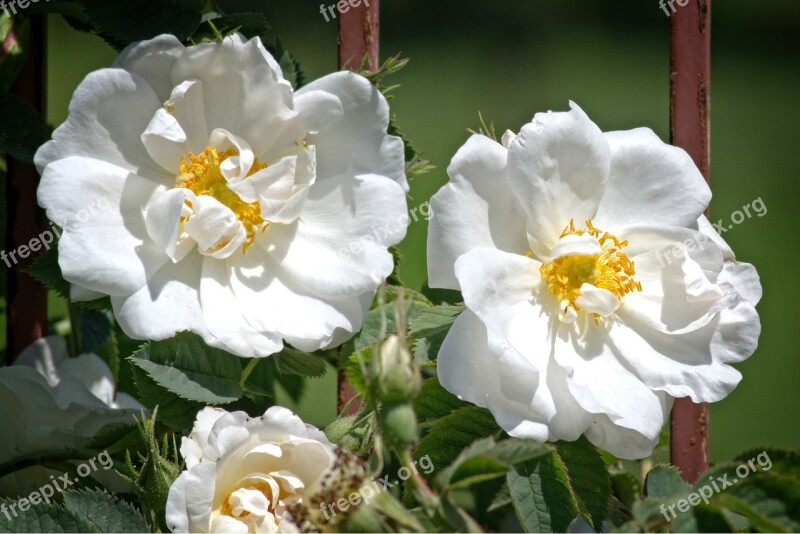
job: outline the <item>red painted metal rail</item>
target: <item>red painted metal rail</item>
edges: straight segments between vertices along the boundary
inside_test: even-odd
[[[710,178],[709,134],[710,114],[710,56],[711,0],[690,0],[686,6],[675,5],[675,12],[671,14],[670,90],[670,118],[672,143],[688,152],[706,179]],[[709,468],[709,437],[708,433],[709,415],[707,404],[695,404],[688,398],[676,399],[671,418],[671,439],[670,444],[671,462],[681,470],[683,478],[689,482],[695,482],[701,474]]]
[[[340,68],[347,68],[351,70],[358,70],[364,58],[368,57],[367,66],[370,70],[377,70],[379,66],[379,0],[364,0],[355,7],[350,7],[345,11],[339,13],[339,39],[338,60]],[[356,397],[356,392],[340,370],[338,378],[338,408],[340,412],[347,406],[346,415],[354,414],[361,408],[362,404]]]
[[[25,347],[46,333],[47,323],[47,289],[23,271],[34,261],[30,255],[8,269],[7,284],[7,343],[6,362],[10,365]],[[15,250],[21,245],[26,244],[44,229],[44,215],[36,200],[36,191],[40,178],[33,165],[16,160],[9,156],[7,160],[7,180],[6,195],[8,207],[7,213],[6,250]],[[44,116],[46,101],[46,56],[46,23],[44,15],[29,16],[30,30],[26,62],[12,88],[12,92],[29,103]]]

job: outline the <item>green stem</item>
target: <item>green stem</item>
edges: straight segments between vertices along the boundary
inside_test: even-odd
[[[76,357],[82,354],[81,323],[81,310],[75,306],[72,302],[68,301],[67,303],[68,315],[70,326],[69,345],[68,349],[72,358]]]
[[[51,462],[73,460],[88,460],[98,455],[100,451],[93,449],[58,449],[60,450],[41,451],[20,456],[4,463],[0,464],[0,478],[28,467],[39,465],[46,462]]]
[[[242,373],[240,385],[244,391],[245,387],[245,384],[247,380],[252,373],[255,368],[261,360],[258,358],[251,358],[248,362]]]

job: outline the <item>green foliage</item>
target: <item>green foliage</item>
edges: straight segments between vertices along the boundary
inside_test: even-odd
[[[769,449],[747,452],[734,461],[716,466],[700,476],[695,484],[691,485],[682,480],[677,469],[668,465],[659,465],[649,471],[644,484],[644,496],[633,491],[634,485],[617,474],[612,479],[615,495],[622,505],[620,514],[612,515],[616,531],[658,531],[666,529],[673,532],[711,532],[720,531],[793,532],[800,529],[800,480],[798,476],[798,451]]]
[[[507,475],[511,498],[520,523],[528,532],[565,532],[577,515],[578,509],[571,490],[566,466],[557,454],[552,453],[516,465]]]
[[[333,443],[341,446],[351,451],[358,456],[363,456],[368,452],[372,445],[372,441],[375,430],[375,419],[373,413],[363,411],[356,414],[338,418],[329,424],[324,431],[329,440]]]
[[[54,244],[47,250],[41,252],[26,271],[27,273],[46,287],[53,290],[63,298],[69,299],[70,289],[70,284],[63,277],[58,261],[57,245]]]
[[[9,499],[0,499],[0,504],[9,509],[9,513],[0,514],[0,532],[89,532],[93,533],[110,532],[151,532],[152,530],[139,511],[130,504],[113,495],[101,490],[84,489],[82,490],[63,492],[63,505],[52,502],[40,502],[23,511],[18,509],[11,513],[9,507],[20,505],[21,501],[13,501]]]
[[[242,397],[243,391],[240,381],[242,373],[241,359],[222,350],[206,346],[199,336],[188,332],[182,332],[171,339],[160,341],[150,341],[130,357],[131,361],[141,369],[160,386],[184,399],[212,405],[232,403]]]
[[[603,523],[608,516],[611,493],[609,476],[604,463],[598,452],[584,437],[572,442],[559,442],[553,447],[545,449],[533,458],[520,461],[514,460],[514,466],[507,476],[510,496],[521,524],[530,532],[564,532],[579,514],[597,531],[602,530]]]
[[[605,464],[596,448],[590,444],[584,436],[573,442],[561,441],[556,444],[557,452],[566,467],[569,476],[570,486],[576,500],[580,512],[593,528],[599,532],[602,528],[602,524],[608,515],[608,507],[611,496],[611,490],[609,476]]]
[[[277,61],[281,68],[284,78],[290,82],[295,89],[298,89],[304,85],[305,77],[299,63],[283,44],[279,38],[273,41],[265,40],[264,45]]]
[[[152,418],[145,419],[137,425],[141,440],[145,446],[145,453],[139,455],[140,467],[134,467],[130,454],[126,458],[126,466],[131,476],[128,481],[133,483],[145,511],[152,522],[159,525],[162,531],[168,531],[165,519],[165,511],[168,494],[171,486],[180,473],[180,466],[173,462],[170,457],[177,461],[178,457],[177,444],[175,440],[170,443],[167,435],[160,444],[156,436],[156,421],[158,409],[153,412]]]
[[[24,271],[46,287],[54,291],[63,298],[70,301],[70,283],[63,278],[62,272],[58,262],[58,240],[47,249],[39,253],[39,254],[30,266]],[[77,302],[73,303],[77,307],[96,310],[111,310],[111,305],[109,296],[94,300]]]
[[[498,433],[499,428],[489,410],[475,406],[464,406],[435,421],[428,432],[421,440],[414,453],[414,457],[418,460],[427,455],[435,466],[448,466],[461,454],[462,450],[474,441]]]
[[[659,465],[649,471],[645,480],[645,495],[649,497],[666,497],[688,489],[691,486],[683,480],[678,469],[670,465]]]
[[[82,352],[96,352],[109,342],[113,334],[113,326],[112,321],[107,313],[92,309],[87,309],[81,313],[80,329],[80,333]]]
[[[409,335],[419,338],[422,337],[430,337],[448,331],[452,325],[465,308],[464,306],[448,305],[441,305],[421,310],[418,314],[417,318],[410,324]]]
[[[209,2],[205,0],[127,0],[123,2],[110,2],[106,0],[80,0],[91,23],[98,33],[117,48],[121,48],[133,42],[152,38],[161,34],[168,33],[175,35],[180,40],[187,40],[199,26],[203,15],[207,10]]]
[[[248,38],[259,37],[266,34],[270,28],[264,16],[259,13],[244,12],[222,15],[218,17],[208,19],[205,24],[202,24],[192,36],[191,40],[195,42],[212,41],[216,41],[223,37],[239,32]]]
[[[66,509],[80,516],[88,527],[87,532],[151,532],[149,525],[139,511],[130,504],[102,490],[86,489],[64,493],[64,505]]]
[[[441,386],[437,378],[433,377],[425,381],[422,386],[421,390],[415,401],[415,408],[419,417],[422,421],[439,419],[450,414],[457,409],[469,406],[469,403],[461,400]]]
[[[278,371],[282,374],[290,374],[308,377],[320,377],[324,375],[328,369],[324,359],[319,356],[301,351],[292,348],[286,347],[279,353],[273,356]]]
[[[28,162],[32,162],[36,150],[48,139],[49,134],[41,116],[30,104],[13,94],[0,94],[0,117],[4,117],[0,125],[0,150],[4,151],[17,159]]]
[[[531,460],[550,453],[551,449],[546,445],[529,440],[512,438],[497,442],[491,437],[487,437],[475,441],[465,449],[459,455],[451,464],[437,474],[435,478],[436,487],[443,491],[447,491],[464,488],[484,481],[506,475],[507,471],[515,464]]]

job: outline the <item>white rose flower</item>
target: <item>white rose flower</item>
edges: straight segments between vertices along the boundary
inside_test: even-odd
[[[546,440],[574,440],[584,433],[594,444],[624,459],[650,455],[675,397],[688,397],[697,402],[716,402],[732,391],[742,376],[730,364],[747,359],[755,350],[761,326],[754,306],[762,295],[756,269],[737,260],[703,215],[712,195],[702,176],[684,150],[665,144],[649,129],[602,133],[576,104],[568,112],[539,114],[516,135],[507,131],[500,144],[476,134],[457,152],[448,170],[451,180],[431,199],[435,214],[428,235],[428,267],[431,286],[461,290],[467,308],[451,329],[438,355],[438,375],[444,387],[462,398],[489,409],[509,435]]]
[[[313,426],[304,424],[301,419],[286,408],[276,406],[268,409],[262,417],[251,418],[244,412],[228,412],[219,408],[205,408],[198,415],[190,436],[182,439],[181,452],[187,468],[172,485],[167,502],[166,517],[169,528],[174,532],[296,532],[297,528],[287,510],[288,505],[302,505],[305,499],[320,489],[323,476],[330,471],[335,459],[334,448],[322,432]]]
[[[83,447],[88,440],[112,425],[133,425],[144,407],[126,393],[117,393],[112,374],[107,365],[96,354],[86,354],[70,359],[64,338],[55,335],[38,340],[24,350],[11,366],[0,368],[0,425],[4,431],[0,446],[0,464],[16,457],[45,450]],[[49,480],[49,475],[58,472],[40,467],[32,467],[11,474],[0,479],[0,495],[13,496],[26,494]]]
[[[391,273],[393,261],[387,247],[403,239],[407,224],[403,142],[387,133],[389,110],[385,98],[363,77],[345,71],[326,76],[295,92],[258,38],[246,41],[238,34],[218,42],[185,47],[173,36],[166,35],[129,46],[109,68],[90,73],[74,93],[68,117],[34,158],[43,178],[37,195],[49,218],[64,229],[59,244],[59,262],[65,278],[73,284],[72,300],[88,300],[110,294],[115,314],[125,333],[137,339],[165,339],[184,329],[200,334],[207,343],[246,357],[261,357],[280,351],[284,340],[304,351],[339,345],[360,328],[377,286]]]

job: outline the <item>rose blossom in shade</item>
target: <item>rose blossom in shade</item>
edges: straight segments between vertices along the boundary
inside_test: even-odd
[[[431,199],[435,214],[428,233],[429,286],[461,290],[467,309],[455,322],[438,354],[438,374],[442,385],[461,398],[489,409],[508,434],[542,440],[574,440],[583,434],[594,444],[622,458],[641,458],[651,454],[675,397],[689,397],[696,402],[716,402],[731,392],[742,377],[730,364],[747,359],[755,349],[761,328],[755,306],[762,294],[756,269],[737,260],[703,215],[712,194],[690,157],[682,150],[664,143],[648,128],[604,133],[573,103],[569,112],[540,113],[516,135],[507,131],[500,142],[474,134],[456,154],[448,170],[450,181]]]
[[[89,440],[104,430],[125,425],[134,425],[137,417],[141,417],[144,407],[128,394],[116,391],[116,386],[112,373],[104,361],[95,354],[91,353],[69,358],[65,338],[58,336],[49,336],[38,340],[24,349],[13,365],[0,368],[0,425],[3,429],[3,436],[0,440],[0,464],[20,456],[46,450],[84,447]],[[0,478],[0,496],[13,497],[24,495],[51,481],[50,475],[59,476],[62,472],[35,465]],[[105,485],[113,489],[131,491],[114,473],[104,474],[104,470],[95,470],[93,476],[102,478]]]
[[[286,507],[301,504],[319,489],[323,476],[331,470],[335,460],[335,448],[318,428],[305,424],[287,408],[271,406],[262,417],[252,418],[243,412],[230,413],[222,409],[208,407],[199,412],[191,434],[182,439],[181,452],[187,467],[170,489],[166,510],[167,525],[174,532],[298,532],[297,527]]]
[[[64,229],[59,244],[59,262],[64,276],[72,285],[72,300],[90,300],[109,294],[117,320],[131,338],[160,340],[186,329],[201,335],[207,343],[246,357],[263,357],[281,350],[284,341],[309,352],[342,343],[360,328],[378,285],[392,272],[393,260],[387,248],[404,238],[406,227],[398,224],[375,236],[374,228],[386,220],[401,220],[406,210],[403,142],[387,133],[389,110],[386,100],[365,78],[346,71],[328,75],[295,92],[258,38],[247,41],[237,34],[218,42],[186,47],[168,34],[127,47],[110,68],[90,73],[73,94],[67,119],[37,153],[35,161],[43,177],[37,195],[49,218]],[[338,252],[355,241],[362,245],[346,256]],[[109,209],[85,209],[102,203]]]

